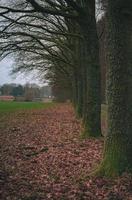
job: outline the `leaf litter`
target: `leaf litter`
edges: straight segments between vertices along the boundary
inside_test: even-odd
[[[67,104],[60,104],[55,107],[42,110],[19,111],[2,117],[1,121],[4,125],[0,127],[0,146],[1,152],[0,163],[0,199],[3,200],[132,200],[132,176],[129,174],[125,174],[115,180],[111,180],[106,178],[96,177],[92,178],[87,175],[100,163],[102,157],[103,145],[103,139],[88,139],[82,140],[80,136],[81,130],[81,122],[76,118],[72,107]]]

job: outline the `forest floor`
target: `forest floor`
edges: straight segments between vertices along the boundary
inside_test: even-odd
[[[80,121],[76,119],[73,109],[69,104],[59,104],[53,107],[45,109],[30,110],[24,111],[17,111],[10,114],[6,113],[0,117],[0,148],[1,152],[0,161],[0,199],[3,200],[132,200],[132,177],[130,174],[126,174],[113,180],[106,178],[97,177],[91,178],[88,175],[100,162],[102,156],[103,146],[103,139],[88,139],[82,140],[80,136],[81,129],[81,125]]]

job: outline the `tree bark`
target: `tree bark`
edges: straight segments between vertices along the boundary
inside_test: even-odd
[[[76,110],[78,98],[78,84],[77,77],[76,73],[74,73],[72,83],[72,91],[73,101],[73,105],[75,109]]]
[[[107,27],[108,33],[107,37],[108,53],[108,78],[107,89],[108,111],[108,133],[105,144],[104,157],[102,161],[101,165],[98,171],[99,174],[107,176],[115,176],[120,174],[126,171],[132,170],[132,1],[128,0],[117,0],[119,1],[112,0],[108,0],[107,15]]]
[[[90,3],[91,1],[82,1],[85,13],[80,17],[80,25],[81,33],[83,37],[82,42],[83,43],[82,48],[82,56],[81,61],[82,59],[83,77],[83,88],[85,88],[84,93],[83,117],[84,127],[84,131],[83,136],[86,137],[96,137],[101,136],[101,83],[101,76],[99,60],[99,46],[97,32],[95,14],[95,0]]]

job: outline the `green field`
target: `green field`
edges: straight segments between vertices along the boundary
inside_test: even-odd
[[[54,105],[53,103],[49,103],[37,102],[4,102],[0,101],[0,113],[15,112],[13,111],[21,110],[34,109],[38,109],[49,108],[49,107]]]

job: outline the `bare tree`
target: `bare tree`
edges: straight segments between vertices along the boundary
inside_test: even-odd
[[[95,8],[95,1],[81,1],[65,0],[61,1],[59,0],[53,1],[49,0],[41,1],[29,0],[25,0],[21,1],[17,0],[18,1],[14,1],[15,5],[15,10],[12,3],[7,5],[1,5],[0,8],[1,10],[0,15],[2,19],[1,23],[2,25],[1,29],[1,33],[3,45],[1,49],[2,51],[1,55],[5,56],[11,52],[28,52],[32,52],[36,54],[42,54],[45,56],[43,58],[45,63],[49,59],[48,57],[50,54],[50,58],[55,58],[50,60],[55,63],[59,53],[59,57],[62,62],[62,59],[66,65],[67,62],[67,65],[73,63],[74,58],[69,50],[70,48],[65,45],[64,44],[62,37],[80,37],[81,34],[81,39],[78,45],[74,43],[74,47],[72,50],[72,54],[76,56],[75,49],[78,48],[78,55],[80,55],[80,59],[78,61],[78,68],[76,68],[77,62],[74,62],[73,72],[74,76],[74,90],[76,94],[73,96],[76,96],[75,101],[78,105],[79,111],[81,107],[81,111],[85,127],[84,136],[98,136],[101,134],[100,115],[101,110],[100,87],[100,73],[98,44],[98,40],[96,27]],[[66,19],[72,20],[72,24],[77,24],[78,28],[77,32],[74,33],[69,31],[67,27]],[[40,67],[41,60],[39,60],[38,66]],[[68,50],[68,56],[64,52]]]

